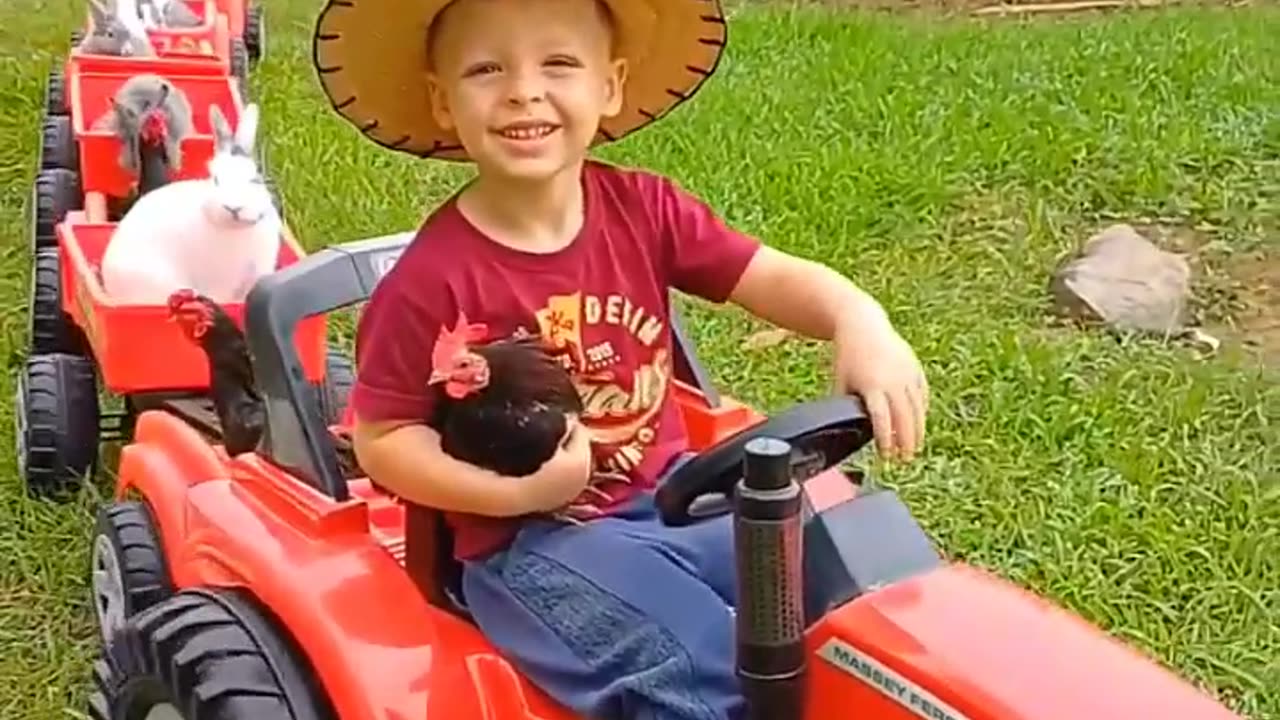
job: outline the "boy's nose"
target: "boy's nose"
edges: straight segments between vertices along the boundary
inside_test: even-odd
[[[545,87],[536,73],[512,73],[507,89],[508,102],[514,105],[521,105],[532,102],[540,101],[545,96]]]

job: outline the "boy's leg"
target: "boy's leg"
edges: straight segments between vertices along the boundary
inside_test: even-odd
[[[578,526],[533,525],[521,533],[509,551],[486,562],[467,565],[462,579],[469,609],[485,636],[535,684],[585,717],[635,720],[739,720],[745,710],[736,673],[733,618],[721,597],[669,552],[622,530],[632,521],[609,518]]]

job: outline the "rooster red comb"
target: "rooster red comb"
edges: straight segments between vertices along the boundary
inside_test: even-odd
[[[468,323],[464,312],[460,312],[457,322],[453,329],[441,327],[431,354],[432,373],[428,384],[445,383],[445,392],[454,399],[460,399],[486,386],[489,379],[486,359],[468,349],[471,343],[482,341],[487,333],[487,325],[480,323],[474,324]]]

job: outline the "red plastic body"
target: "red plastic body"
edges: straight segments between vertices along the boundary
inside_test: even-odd
[[[219,12],[226,16],[230,33],[234,37],[243,37],[245,30],[246,0],[213,0]]]
[[[108,128],[94,128],[99,119],[109,114],[113,96],[130,77],[139,72],[153,72],[163,75],[185,94],[191,106],[193,129],[181,142],[182,159],[180,170],[170,176],[174,180],[207,177],[207,164],[214,152],[215,145],[208,106],[217,105],[232,126],[237,126],[242,109],[234,78],[222,75],[181,75],[165,71],[164,63],[151,60],[156,66],[145,65],[141,68],[90,72],[73,65],[68,93],[74,130],[79,147],[81,182],[85,193],[99,192],[114,197],[126,197],[138,179],[119,164],[121,141]]]
[[[91,222],[84,211],[72,211],[58,227],[63,307],[88,336],[105,388],[117,394],[205,388],[209,383],[208,362],[199,347],[185,338],[177,324],[169,322],[167,308],[162,305],[119,305],[109,300],[102,286],[99,271],[100,261],[116,225],[112,223]],[[308,379],[314,383],[324,379],[327,323],[324,315],[309,318],[300,323],[295,334],[295,344]],[[278,268],[295,262],[305,254],[286,230],[277,263]],[[227,313],[243,328],[244,304],[224,305]]]
[[[322,687],[343,720],[569,720],[575,716],[546,697],[504,661],[474,626],[427,603],[404,570],[404,508],[363,480],[351,482],[352,499],[338,504],[250,453],[230,459],[175,416],[151,410],[140,416],[134,440],[122,453],[116,494],[138,491],[152,507],[175,585],[244,587],[270,609],[306,655]],[[847,717],[881,720],[1126,720],[1157,716],[1186,720],[1239,720],[1236,716],[1167,671],[1089,625],[998,578],[958,565],[952,565],[875,590],[836,610],[809,630],[807,720]],[[709,409],[696,391],[676,385],[684,417],[696,449],[761,420],[761,414],[727,399],[725,408]],[[907,678],[918,690],[885,682],[901,703],[816,654],[833,637]],[[856,489],[837,471],[828,471],[808,481],[805,488],[815,507],[824,508],[852,498]],[[942,715],[926,696],[953,709]]]

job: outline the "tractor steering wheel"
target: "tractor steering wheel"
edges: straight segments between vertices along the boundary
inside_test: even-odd
[[[848,396],[835,396],[798,405],[723,440],[677,468],[656,491],[655,501],[664,524],[675,526],[688,525],[729,512],[732,507],[728,501],[741,477],[746,444],[757,437],[773,437],[792,444],[792,465],[803,480],[838,464],[868,443],[874,437],[870,421],[860,398]],[[707,511],[695,511],[695,502],[707,495],[721,495],[722,499]]]

